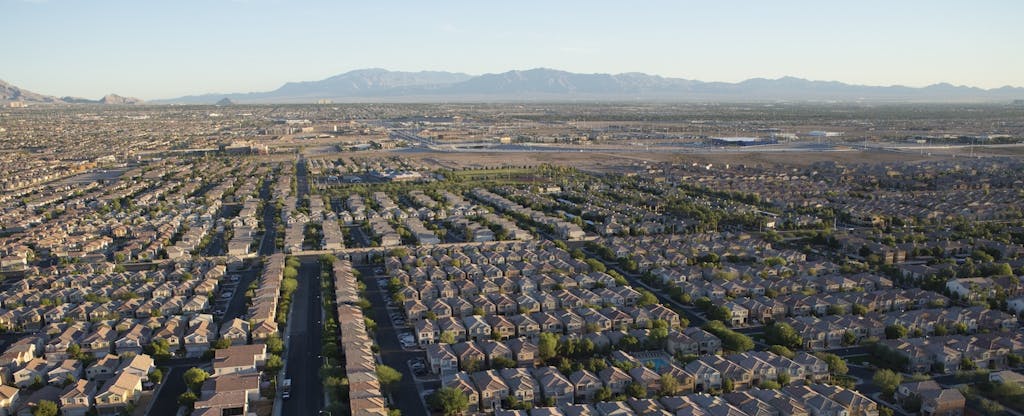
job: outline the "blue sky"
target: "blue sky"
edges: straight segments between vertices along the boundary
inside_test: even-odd
[[[149,99],[215,92],[269,91],[288,81],[317,80],[354,69],[378,67],[394,70],[442,70],[477,74],[543,67],[579,72],[639,72],[706,81],[740,81],[748,78],[789,76],[863,84],[922,86],[940,82],[985,87],[1024,86],[1024,1],[627,1],[471,1],[101,0],[0,0],[0,13],[5,23],[0,40],[0,79],[39,93],[97,98],[109,92]]]

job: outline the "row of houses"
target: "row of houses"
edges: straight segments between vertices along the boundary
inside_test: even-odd
[[[897,325],[907,329],[907,337],[917,337],[935,334],[938,327],[944,327],[949,332],[955,331],[958,326],[962,326],[966,333],[975,333],[981,331],[1010,331],[1017,328],[1017,321],[1015,317],[1004,312],[978,307],[961,308],[953,307],[946,309],[926,309],[900,312],[874,313],[863,316],[841,315],[828,315],[820,317],[802,316],[787,318],[780,321],[791,325],[803,337],[804,349],[825,349],[843,346],[848,333],[853,335],[854,343],[869,339],[884,339],[886,335],[886,328]]]
[[[345,374],[349,382],[349,407],[352,416],[387,416],[388,410],[376,370],[377,365],[373,349],[373,341],[367,331],[363,312],[356,304],[359,299],[358,283],[349,261],[335,259],[332,265],[334,276],[336,306],[339,326],[339,344],[343,348]]]
[[[635,415],[682,416],[729,415],[738,416],[774,415],[801,416],[817,415],[826,416],[874,416],[878,415],[877,406],[870,399],[853,390],[827,385],[792,386],[779,390],[756,389],[715,396],[700,393],[681,396],[666,396],[655,399],[629,399],[624,401],[561,405],[556,407],[536,407],[529,410],[496,410],[495,416],[631,416]]]
[[[1000,333],[996,332],[970,335],[953,335],[893,340],[884,340],[880,344],[893,353],[903,358],[907,364],[906,371],[917,372],[935,372],[956,373],[966,361],[973,362],[977,367],[998,370],[1007,368],[1009,354],[1024,355],[1024,333],[1019,331],[1010,333]]]
[[[413,325],[417,340],[420,345],[429,345],[440,341],[446,332],[456,341],[492,339],[503,340],[519,337],[537,339],[541,333],[570,334],[598,333],[604,331],[638,329],[650,328],[655,321],[664,321],[671,329],[680,326],[680,319],[676,313],[661,305],[651,305],[644,307],[608,307],[598,310],[583,307],[553,312],[539,312],[515,314],[507,316],[491,314],[483,316],[471,314],[462,317],[436,315],[426,318],[421,313]],[[409,318],[410,322],[418,314],[414,313]]]
[[[584,238],[586,234],[580,226],[571,222],[545,214],[545,213],[528,208],[482,188],[475,188],[469,192],[473,197],[493,206],[501,211],[521,216],[527,218],[539,224],[549,226],[556,236],[562,239],[569,240],[578,240]]]
[[[646,414],[719,414],[749,414],[828,415],[877,415],[876,403],[853,390],[812,382],[792,382],[776,390],[742,387],[720,396],[710,396],[694,389],[695,382],[710,373],[720,374],[713,368],[702,362],[697,376],[677,367],[658,372],[645,366],[636,366],[626,370],[612,365],[596,373],[581,369],[565,376],[556,367],[510,368],[472,372],[458,372],[452,375],[445,385],[463,392],[469,399],[469,411],[502,414],[521,414],[502,409],[512,403],[538,405],[546,402],[550,407],[540,407],[544,412],[585,411],[607,407],[612,415]],[[630,385],[639,385],[653,397],[665,392],[661,384],[666,376],[680,379],[678,391],[650,400],[642,410],[632,411],[637,399],[615,402],[599,402],[595,400],[599,391],[605,389],[615,395],[624,394]],[[735,357],[736,362],[747,362],[749,366],[771,366],[766,362],[750,356]],[[673,406],[678,401],[694,397],[709,401],[697,406]],[[715,413],[705,413],[696,410],[707,408],[712,402],[720,406]],[[719,357],[720,365],[741,366]],[[690,412],[678,413],[687,407],[691,407]],[[605,414],[599,412],[581,414]]]
[[[255,340],[264,340],[272,335],[278,334],[277,313],[285,265],[285,254],[276,253],[265,258],[263,268],[255,290],[250,300],[250,304],[247,314],[248,320],[251,324],[251,337]]]

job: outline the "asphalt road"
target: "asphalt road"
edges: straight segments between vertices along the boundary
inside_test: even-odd
[[[167,372],[165,372],[163,381],[164,385],[160,387],[159,394],[155,398],[148,415],[151,416],[175,416],[180,406],[177,401],[179,395],[185,392],[187,387],[182,376],[189,368],[196,367],[200,367],[209,362],[198,358],[186,358],[184,359],[175,359],[157,366],[162,367],[169,367]]]
[[[264,203],[263,221],[264,233],[260,246],[258,255],[265,256],[272,255],[275,251],[276,225],[277,213],[273,203],[271,189],[273,181],[268,179],[264,181],[263,189],[261,189],[260,196]]]
[[[286,378],[292,379],[292,389],[291,398],[283,402],[283,415],[316,415],[323,407],[323,387],[319,375],[319,370],[322,365],[322,326],[320,278],[321,267],[317,258],[301,258],[300,263],[297,288],[293,295],[290,319]]]
[[[380,349],[380,354],[382,362],[402,373],[402,378],[398,385],[393,390],[391,407],[399,409],[403,416],[429,416],[420,399],[421,390],[419,390],[408,362],[413,359],[418,358],[427,359],[424,351],[405,351],[399,343],[397,336],[398,329],[393,324],[388,314],[386,306],[387,290],[379,287],[371,267],[362,266],[357,268],[361,275],[360,279],[367,285],[366,295],[373,305],[368,314],[370,318],[377,322],[376,339]],[[424,389],[438,389],[440,382],[435,381],[424,384]]]

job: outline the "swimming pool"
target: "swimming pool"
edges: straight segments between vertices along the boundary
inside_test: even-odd
[[[662,357],[652,357],[648,358],[641,359],[645,366],[649,366],[656,372],[660,373],[671,366],[668,360]]]

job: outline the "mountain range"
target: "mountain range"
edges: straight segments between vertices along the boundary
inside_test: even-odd
[[[987,89],[941,83],[923,87],[854,85],[833,81],[818,81],[789,77],[775,79],[755,78],[736,83],[699,81],[637,73],[607,74],[583,74],[543,68],[479,75],[436,71],[402,72],[373,68],[350,71],[318,81],[289,82],[272,91],[223,94],[207,94],[149,101],[148,104],[199,104],[310,103],[326,100],[338,102],[482,102],[543,101],[645,101],[679,102],[694,101],[717,102],[784,101],[885,102],[1011,102],[1024,98],[1024,87],[1006,87]],[[59,104],[66,103],[139,104],[141,100],[110,95],[96,101],[69,97],[58,98],[25,91],[0,81],[0,101],[20,100],[30,102]]]
[[[0,103],[18,101],[33,104],[93,104],[122,105],[141,104],[143,101],[137,98],[120,96],[115,94],[109,94],[98,100],[91,100],[83,98],[65,96],[60,98],[36,93],[31,91],[25,90],[0,80]]]
[[[919,88],[900,86],[874,86],[854,85],[833,81],[815,81],[791,77],[775,79],[756,78],[736,83],[698,81],[638,73],[608,74],[583,74],[543,68],[474,76],[462,73],[438,72],[398,72],[375,68],[356,70],[317,81],[287,83],[274,91],[230,94],[209,94],[152,101],[167,104],[212,104],[225,97],[235,103],[305,103],[327,100],[339,102],[566,101],[579,100],[632,101],[721,101],[726,102],[769,101],[966,102],[1009,102],[1024,97],[1024,88],[1008,87],[985,89],[941,83]]]

